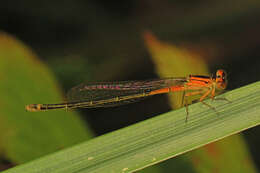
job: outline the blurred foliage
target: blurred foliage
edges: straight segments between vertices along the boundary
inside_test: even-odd
[[[40,2],[29,0],[25,2],[18,2],[14,5],[11,1],[2,1],[0,8],[0,29],[12,34],[22,40],[33,49],[50,69],[56,77],[61,89],[55,89],[56,85],[51,74],[42,75],[51,77],[49,84],[44,77],[35,77],[38,72],[40,61],[34,58],[31,66],[19,67],[26,63],[21,60],[16,63],[7,63],[6,56],[0,60],[6,63],[2,76],[7,76],[10,64],[14,66],[18,76],[8,77],[7,83],[15,78],[20,88],[25,88],[25,100],[16,105],[38,102],[54,102],[63,100],[60,96],[60,90],[65,92],[70,88],[84,81],[102,81],[140,79],[175,76],[185,76],[190,73],[196,73],[205,74],[209,72],[213,73],[220,68],[226,69],[229,75],[229,89],[240,87],[260,79],[259,58],[260,32],[260,0],[238,0],[192,1],[188,0],[182,1],[174,0],[152,1],[147,0],[137,1],[107,1],[103,0],[71,1],[44,1]],[[151,117],[163,112],[169,111],[171,107],[167,104],[168,98],[164,97],[154,97],[141,103],[117,108],[94,110],[81,110],[82,117],[86,123],[90,123],[95,133],[99,135]],[[260,140],[256,137],[259,128],[254,128],[246,132],[246,137],[255,162],[260,166],[259,149]],[[183,56],[183,51],[190,56],[200,58],[199,62],[194,71],[190,68],[197,60],[186,62],[187,68],[181,68],[179,72],[176,68],[183,65],[181,61],[168,61],[172,56],[167,57],[171,52],[175,53],[179,51],[178,56]],[[143,33],[148,30],[161,40],[158,45],[152,47],[160,47],[160,52],[151,49],[151,44],[156,43],[151,36],[145,34],[146,42],[143,41]],[[18,91],[13,92],[9,87],[5,97],[17,96]],[[33,75],[25,82],[23,75],[20,71]],[[164,57],[165,61],[158,67],[161,62],[153,57]],[[58,115],[58,112],[48,114],[43,113],[45,118],[52,114]],[[33,97],[26,93],[35,91]],[[170,102],[175,104],[174,98],[170,97]],[[0,128],[6,129],[4,122]],[[32,114],[33,119],[40,116]],[[240,145],[245,148],[243,140]],[[150,42],[150,48],[145,48]],[[171,68],[173,72],[166,72]],[[83,128],[81,121],[79,128]],[[28,82],[32,84],[28,88]]]
[[[144,36],[148,49],[150,52],[151,56],[156,68],[157,73],[161,78],[170,77],[185,77],[191,74],[205,75],[209,75],[206,63],[204,62],[203,58],[190,51],[186,49],[181,47],[177,47],[171,44],[162,42],[158,40],[151,33],[147,32],[144,35]],[[179,108],[184,105],[182,105],[182,97],[183,93],[179,92],[180,93],[173,93],[170,98],[171,104],[173,108]]]
[[[1,126],[0,145],[1,157],[9,160],[14,164],[18,164],[23,163],[47,154],[83,141],[90,138],[91,133],[75,112],[58,112],[60,111],[48,112],[31,113],[25,111],[25,105],[36,102],[40,103],[47,100],[55,102],[60,102],[63,100],[57,84],[45,65],[43,65],[32,51],[22,43],[2,32],[0,34],[0,88],[1,107],[0,112]]]

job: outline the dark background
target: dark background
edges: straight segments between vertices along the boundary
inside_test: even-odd
[[[84,81],[91,81],[145,79],[158,77],[147,49],[144,44],[143,35],[145,31],[152,32],[159,39],[176,45],[188,47],[201,53],[208,64],[212,73],[221,68],[226,69],[229,75],[229,82],[228,91],[259,80],[260,68],[259,52],[260,46],[260,2],[253,0],[244,1],[240,0],[234,1],[214,0],[210,1],[172,0],[155,1],[143,0],[107,1],[103,0],[71,1],[31,1],[1,1],[0,10],[0,30],[15,36],[31,47],[55,75],[65,92],[70,88]],[[171,110],[167,103],[167,96],[157,96],[138,103],[120,107],[103,109],[81,110],[82,116],[90,124],[97,136]],[[259,142],[257,135],[260,128],[254,128],[244,132],[256,165],[259,167],[260,163],[258,158],[259,152],[258,146]],[[122,117],[125,113],[132,116]],[[110,115],[110,117],[105,117],[101,115]]]

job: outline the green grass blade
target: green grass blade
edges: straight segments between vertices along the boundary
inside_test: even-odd
[[[190,115],[188,122],[185,124],[185,119],[186,113],[184,108],[173,111],[125,128],[96,138],[68,149],[56,153],[16,167],[8,170],[5,172],[40,172],[61,172],[65,173],[80,172],[132,172],[165,160],[189,151],[209,143],[257,125],[260,123],[260,81],[256,83],[228,92],[220,96],[229,99],[233,103],[227,103],[223,101],[217,101],[213,102],[207,100],[208,103],[217,107],[218,115],[212,110],[200,103],[193,104],[189,107]],[[241,172],[244,172],[242,167]]]

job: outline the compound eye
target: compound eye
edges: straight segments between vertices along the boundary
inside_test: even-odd
[[[217,70],[216,74],[216,78],[220,78],[224,80],[226,77],[226,72],[225,71],[221,69],[222,70]]]
[[[226,76],[226,72],[223,71],[222,76],[222,77],[224,80]]]

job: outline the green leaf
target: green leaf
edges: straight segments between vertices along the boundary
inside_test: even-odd
[[[75,112],[54,111],[46,112],[33,113],[25,111],[25,105],[33,103],[60,102],[63,100],[62,96],[56,81],[53,76],[44,64],[36,57],[31,50],[22,43],[13,38],[7,34],[0,32],[0,145],[1,157],[10,160],[13,164],[18,164],[26,162],[47,154],[78,143],[90,138],[90,131],[88,130]]]
[[[185,124],[185,119],[186,113],[184,108],[173,111],[116,131],[96,138],[73,147],[19,166],[10,169],[4,172],[27,172],[25,173],[36,172],[40,173],[43,172],[61,172],[65,173],[78,172],[133,172],[192,150],[207,144],[260,124],[260,81],[229,92],[220,96],[228,99],[233,102],[229,103],[221,101],[216,101],[212,102],[209,100],[205,101],[215,107],[219,114],[200,103],[193,104],[189,107],[190,111],[189,121]],[[246,172],[244,171],[255,172],[254,167],[246,162],[243,164],[237,164],[237,170],[240,172]]]

